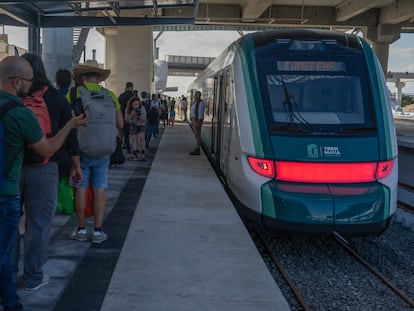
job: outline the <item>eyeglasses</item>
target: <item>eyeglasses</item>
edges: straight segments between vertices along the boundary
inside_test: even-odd
[[[32,83],[34,82],[34,78],[29,79],[21,77],[22,76],[15,76],[7,78],[10,79],[19,79]]]

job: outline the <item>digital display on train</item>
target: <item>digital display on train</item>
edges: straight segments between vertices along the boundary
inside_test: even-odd
[[[333,61],[277,61],[277,65],[278,71],[305,71],[328,72],[342,72],[346,71],[345,63],[341,62]]]

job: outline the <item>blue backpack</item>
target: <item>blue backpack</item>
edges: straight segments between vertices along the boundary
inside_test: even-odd
[[[11,108],[19,106],[23,106],[22,105],[17,103],[18,102],[7,102],[0,107],[0,189],[4,186],[7,177],[11,168],[11,167],[7,168],[7,170],[3,175],[4,169],[4,134],[5,130],[3,125],[2,118],[7,111]]]

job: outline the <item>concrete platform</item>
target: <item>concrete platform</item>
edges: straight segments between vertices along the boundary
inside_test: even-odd
[[[128,161],[123,165],[110,169],[105,218],[103,229],[110,238],[100,245],[70,240],[67,235],[77,225],[73,216],[57,215],[53,225],[48,259],[43,271],[51,277],[50,283],[36,291],[30,292],[19,288],[18,293],[26,310],[39,311],[146,310],[289,310],[289,306],[280,292],[205,156],[192,156],[188,154],[194,143],[194,138],[188,124],[178,123],[172,128],[165,128],[161,140],[152,140],[146,162]],[[91,217],[87,226],[90,234],[94,224]]]
[[[101,310],[182,310],[290,310],[289,306],[276,285],[269,272],[205,156],[192,156],[188,154],[194,143],[194,139],[188,126],[178,124],[173,128],[165,129],[157,154],[146,182],[106,295]]]

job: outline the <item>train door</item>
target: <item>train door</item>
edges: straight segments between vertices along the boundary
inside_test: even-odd
[[[220,163],[220,168],[224,175],[227,176],[227,164],[229,160],[230,152],[231,125],[231,112],[233,97],[233,80],[231,68],[228,68],[224,74],[225,78],[223,83],[222,100],[221,126]]]
[[[212,130],[211,135],[212,135],[211,140],[211,153],[214,163],[219,166],[220,153],[221,143],[221,130],[222,108],[223,102],[222,104],[223,76],[219,74],[215,79],[214,91],[213,110]]]

